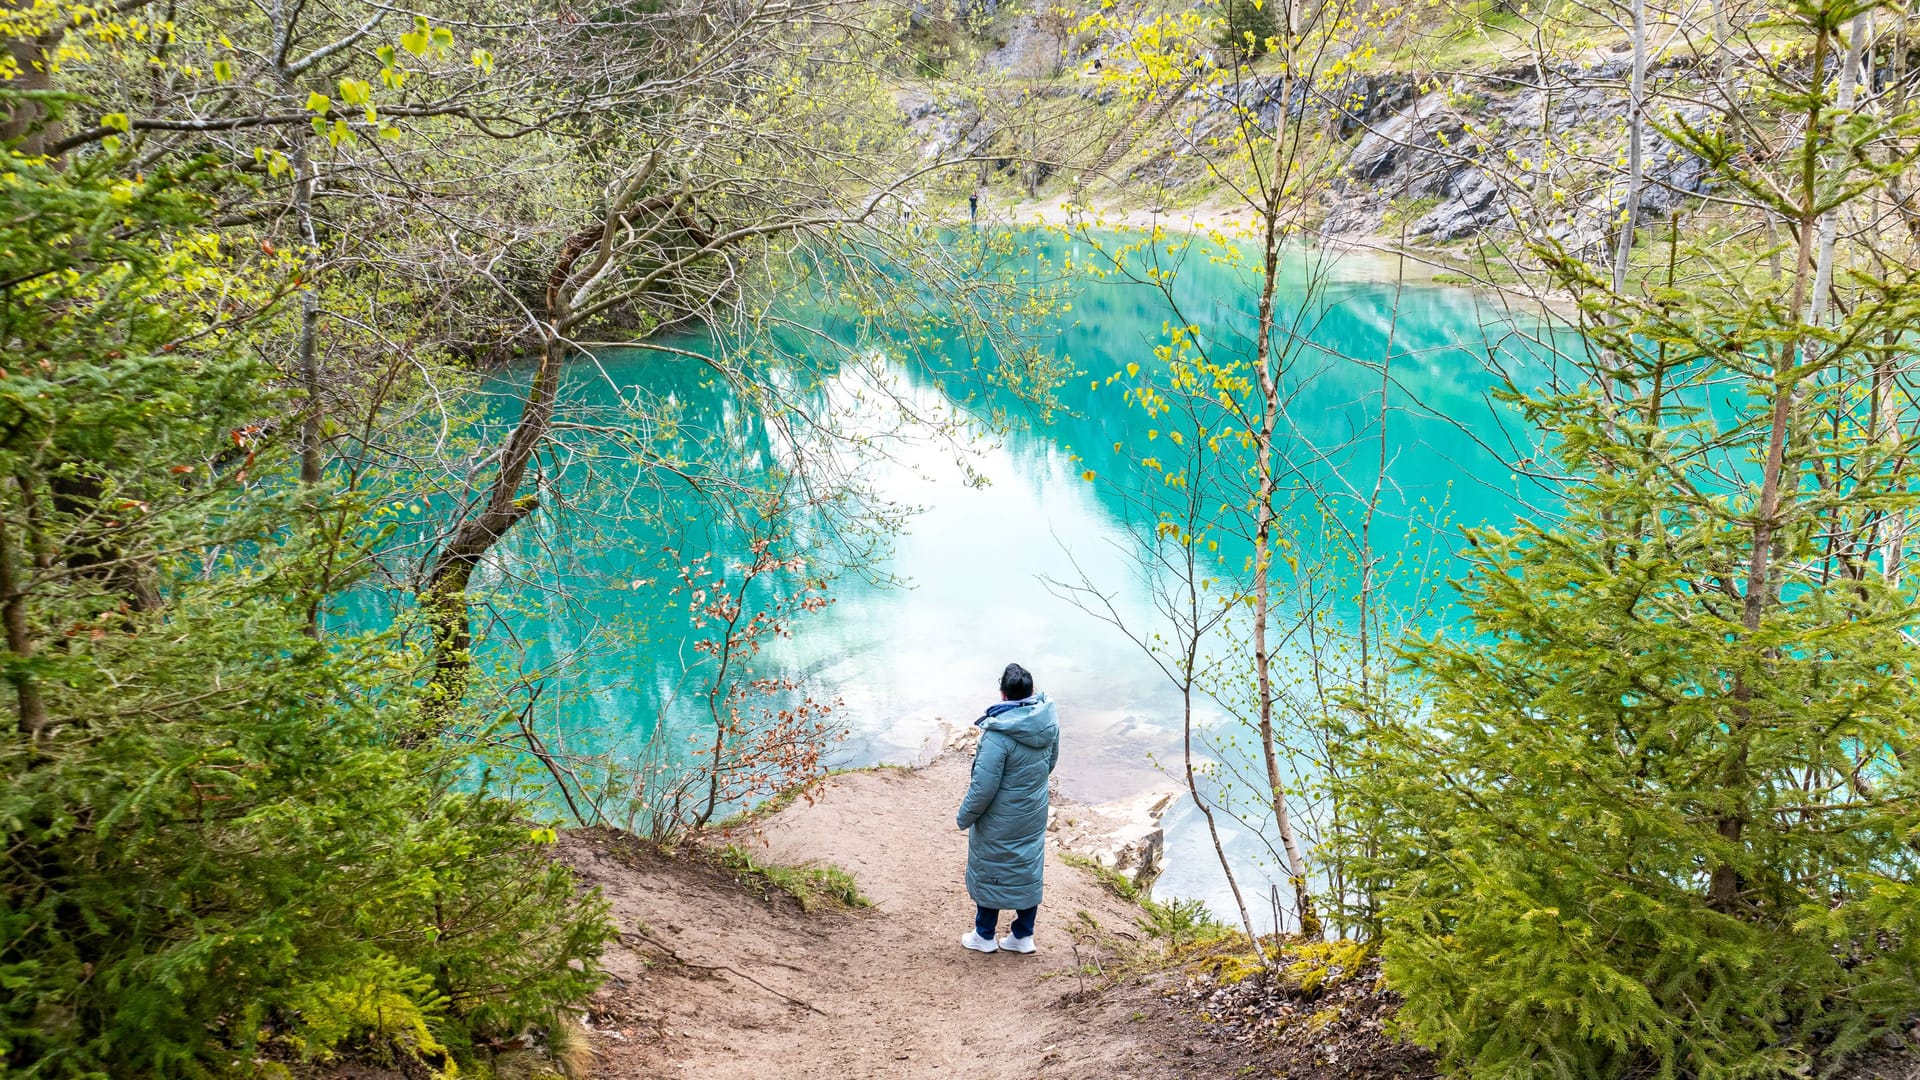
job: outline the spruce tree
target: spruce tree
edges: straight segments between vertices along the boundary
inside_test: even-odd
[[[1805,63],[1773,66],[1726,117],[1655,125],[1712,169],[1715,192],[1785,234],[1790,270],[1766,274],[1766,250],[1698,241],[1676,224],[1637,253],[1637,281],[1543,239],[1536,252],[1580,306],[1582,339],[1570,359],[1586,378],[1548,390],[1509,384],[1509,394],[1542,429],[1567,489],[1563,509],[1472,535],[1466,630],[1413,643],[1406,656],[1429,702],[1418,721],[1379,716],[1349,748],[1350,856],[1367,889],[1389,979],[1406,997],[1401,1027],[1471,1076],[1768,1076],[1798,1073],[1909,1024],[1920,1003],[1920,705],[1912,695],[1920,606],[1903,539],[1915,502],[1916,407],[1905,387],[1920,292],[1909,235],[1877,224],[1887,190],[1912,163],[1913,111],[1854,109],[1867,5],[1799,0],[1780,16]],[[1765,159],[1754,148],[1786,132],[1796,143]]]
[[[1282,28],[1272,6],[1261,0],[1222,0],[1218,44],[1235,64],[1243,63],[1271,51],[1268,42],[1282,33]]]

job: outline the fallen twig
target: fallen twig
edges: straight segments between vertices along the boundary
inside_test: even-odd
[[[752,984],[781,999],[822,1016],[829,1015],[811,1003],[777,990],[730,966],[722,964],[705,964],[689,961],[670,946],[645,930],[621,933],[620,940],[631,947],[633,943],[627,940],[629,936],[639,937],[654,948],[664,953],[682,966],[708,971],[724,971]]]

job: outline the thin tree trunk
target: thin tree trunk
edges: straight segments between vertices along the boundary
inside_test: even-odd
[[[32,99],[16,102],[0,121],[0,142],[16,143],[15,151],[25,157],[37,157],[59,138],[59,123],[49,117],[45,106]],[[50,55],[64,34],[51,31],[36,38],[11,38],[4,45],[19,70],[9,88],[16,91],[43,92],[52,90],[52,61]],[[30,19],[36,6],[33,0],[5,0],[4,9],[10,13],[26,13]],[[58,7],[50,9],[54,20],[65,19],[64,15]]]
[[[306,401],[299,430],[300,479],[308,485],[319,482],[323,469],[321,442],[324,425],[324,403],[317,357],[317,327],[321,306],[311,264],[302,267],[299,303],[300,322],[296,348],[295,373]],[[312,205],[315,183],[314,167],[305,130],[294,131],[289,159],[293,170],[292,205],[296,226],[309,261],[317,257],[319,246]],[[272,58],[275,77],[282,102],[290,111],[304,108],[288,58],[294,35],[291,18],[281,0],[274,0],[269,11],[276,49]]]
[[[1193,751],[1193,714],[1191,665],[1195,653],[1190,649],[1188,655],[1188,667],[1182,691],[1183,701],[1183,733],[1184,775],[1189,794],[1207,826],[1210,840],[1235,902],[1242,925],[1257,954],[1264,958],[1244,897],[1225,851],[1213,809],[1198,790]]]
[[[1830,211],[1821,215],[1814,284],[1808,302],[1807,322],[1816,325],[1822,320],[1832,284],[1833,267],[1837,237],[1838,214]],[[1849,41],[1843,68],[1840,72],[1834,123],[1839,123],[1853,108],[1858,86],[1858,77],[1865,40],[1869,33],[1868,14],[1864,9],[1853,18],[1849,28]]]
[[[1772,548],[1781,510],[1786,450],[1795,399],[1796,370],[1803,355],[1804,335],[1778,351],[1774,372],[1773,399],[1759,498],[1753,514],[1751,549],[1744,587],[1742,625],[1749,636],[1757,634],[1771,594]],[[1797,224],[1798,249],[1790,312],[1805,312],[1809,324],[1822,314],[1822,303],[1812,285],[1819,272],[1815,258],[1815,236],[1820,230],[1817,184],[1823,109],[1817,92],[1809,109],[1801,157],[1800,203]],[[1741,844],[1746,820],[1746,730],[1752,723],[1752,689],[1742,673],[1734,679],[1733,693],[1736,703],[1731,747],[1722,785],[1731,803],[1720,812],[1715,830],[1731,845]],[[1723,862],[1711,870],[1707,898],[1713,909],[1727,913],[1737,906],[1743,886],[1736,866]],[[1826,77],[1830,40],[1823,32],[1816,41],[1812,71],[1813,86],[1818,88]]]
[[[1201,570],[1196,561],[1196,536],[1191,526],[1201,515],[1202,486],[1198,482],[1187,485],[1188,534],[1182,545],[1190,629],[1180,671],[1183,712],[1183,769],[1187,788],[1196,808],[1203,816],[1216,857],[1231,892],[1250,944],[1265,965],[1267,955],[1261,948],[1245,899],[1226,853],[1212,807],[1201,795],[1197,783],[1193,749],[1193,694],[1202,630],[1200,603]],[[1195,474],[1204,466],[1204,440],[1196,440]]]
[[[27,620],[27,600],[23,579],[30,553],[14,539],[12,524],[0,513],[0,622],[4,622],[7,647],[14,657],[9,678],[14,684],[18,710],[17,727],[36,747],[50,724],[39,682],[25,667],[37,651]],[[32,492],[22,491],[24,498],[32,499]]]
[[[1875,430],[1872,436],[1888,448],[1889,460],[1883,467],[1901,471],[1901,462],[1893,460],[1901,440],[1896,398],[1897,382],[1891,353],[1898,344],[1898,331],[1888,331],[1885,342],[1889,356],[1876,365],[1874,375],[1874,404]],[[1901,583],[1904,539],[1907,525],[1907,515],[1904,509],[1894,507],[1886,510],[1879,524],[1878,545],[1883,579],[1897,589]]]
[[[1895,17],[1888,53],[1890,60],[1885,82],[1887,88],[1886,115],[1904,115],[1907,107],[1909,46],[1908,35],[1908,16]],[[1890,170],[1887,183],[1887,195],[1899,220],[1905,225],[1910,240],[1920,239],[1920,209],[1916,209],[1914,197],[1907,191],[1907,170],[1905,166],[1893,167],[1892,162],[1905,162],[1905,152],[1910,143],[1904,139],[1891,139],[1885,149]]]
[[[318,289],[309,268],[303,268],[299,302],[300,318],[297,372],[306,400],[300,425],[299,448],[301,481],[306,484],[317,484],[322,478],[324,464],[322,441],[324,436],[325,410],[321,374],[317,357],[317,330],[320,313]],[[296,135],[292,163],[295,171],[294,198],[296,220],[310,258],[318,253],[318,238],[311,205],[314,184],[313,167],[304,138]]]
[[[725,741],[730,727],[731,707],[727,719],[722,716],[723,695],[728,693],[726,684],[735,657],[736,631],[740,619],[745,613],[749,588],[755,575],[751,570],[744,577],[734,599],[734,616],[721,626],[718,666],[710,683],[707,697],[711,721],[714,728],[714,738],[710,753],[711,761],[708,780],[708,793],[705,807],[694,819],[694,825],[703,826],[712,818],[718,806],[718,795],[725,757]]]
[[[1279,216],[1290,170],[1286,147],[1288,117],[1284,102],[1291,100],[1294,67],[1290,63],[1282,87],[1282,106],[1277,123],[1274,172],[1263,213],[1264,232],[1263,275],[1258,303],[1256,362],[1262,405],[1260,427],[1256,437],[1257,473],[1254,583],[1254,656],[1258,703],[1258,728],[1270,792],[1271,805],[1285,856],[1303,938],[1318,939],[1322,927],[1313,905],[1305,863],[1290,816],[1285,785],[1279,769],[1273,721],[1274,701],[1267,630],[1271,609],[1271,562],[1277,474],[1274,465],[1274,432],[1280,405],[1279,380],[1271,368],[1280,239]]]
[[[437,733],[463,699],[471,673],[472,626],[467,591],[480,560],[523,518],[538,508],[538,496],[518,494],[528,466],[551,425],[554,391],[565,352],[564,342],[549,332],[521,416],[509,439],[500,467],[482,512],[461,522],[439,554],[420,598],[434,643],[434,666],[428,682],[423,711],[428,734]]]
[[[1884,425],[1878,431],[1891,452],[1896,453],[1901,438],[1898,420],[1896,366],[1891,358],[1901,337],[1900,331],[1890,330],[1884,335],[1889,357],[1875,368],[1876,410]],[[1884,115],[1905,115],[1907,104],[1907,17],[1895,17],[1890,36],[1890,70],[1881,107]],[[1901,585],[1904,541],[1909,521],[1906,509],[1890,507],[1883,516],[1877,539],[1881,557],[1881,571],[1886,582],[1897,589]],[[1884,167],[1891,169],[1886,188],[1892,218],[1906,224],[1909,241],[1920,236],[1920,228],[1902,185],[1906,169],[1893,163],[1903,160],[1904,140],[1892,140],[1885,150]],[[1890,459],[1887,466],[1899,474],[1907,463]]]
[[[1901,438],[1896,409],[1898,388],[1892,354],[1902,335],[1890,329],[1885,338],[1889,358],[1876,367],[1876,407],[1885,424],[1881,429],[1881,438],[1896,452]],[[1882,519],[1879,540],[1882,573],[1886,582],[1897,589],[1901,585],[1904,541],[1909,521],[1906,509],[1890,507]],[[1905,16],[1895,18],[1891,36],[1891,70],[1883,110],[1886,115],[1905,115],[1907,100],[1907,20]],[[1888,177],[1887,195],[1892,207],[1893,217],[1906,223],[1910,240],[1920,235],[1920,222],[1912,212],[1902,184],[1906,168],[1893,166],[1905,149],[1897,139],[1885,149],[1887,166],[1894,169]],[[1898,472],[1904,468],[1905,461],[1890,461],[1888,466]]]
[[[1629,91],[1628,144],[1628,171],[1625,216],[1621,224],[1613,265],[1612,288],[1615,295],[1624,294],[1626,277],[1635,236],[1642,195],[1645,94],[1647,55],[1646,0],[1632,0],[1632,41],[1633,59]]]

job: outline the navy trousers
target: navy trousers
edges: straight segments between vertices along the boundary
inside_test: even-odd
[[[1034,906],[1016,911],[1010,929],[1011,936],[1018,938],[1029,938],[1033,936],[1038,907]],[[1000,911],[976,905],[976,934],[984,940],[994,940]]]

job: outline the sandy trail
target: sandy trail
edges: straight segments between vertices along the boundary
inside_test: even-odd
[[[785,898],[763,901],[717,873],[644,852],[637,844],[588,833],[568,837],[566,856],[608,896],[626,936],[607,956],[613,980],[595,1013],[595,1041],[608,1077],[776,1078],[1153,1076],[1167,1047],[1142,1044],[1112,1001],[1070,1004],[1080,986],[1074,928],[1090,918],[1107,930],[1131,932],[1137,912],[1061,861],[1050,842],[1034,955],[972,954],[957,944],[973,913],[962,883],[966,835],[953,827],[953,812],[966,784],[971,752],[950,752],[918,771],[885,770],[839,777],[811,806],[798,802],[737,839],[758,855],[785,864],[831,863],[851,871],[875,908],[867,913],[801,913]],[[642,934],[666,943],[688,967],[665,962]],[[1094,959],[1082,932],[1081,961]]]

